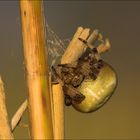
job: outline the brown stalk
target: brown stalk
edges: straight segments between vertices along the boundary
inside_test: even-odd
[[[26,73],[28,88],[28,96],[29,110],[31,137],[33,139],[53,139],[52,121],[51,108],[49,88],[49,75],[48,64],[46,60],[45,51],[46,42],[45,41],[46,37],[45,28],[45,23],[43,7],[43,1],[41,0],[40,1],[34,0],[31,1],[27,0],[21,0],[20,3],[21,16],[22,30],[23,41],[24,53],[25,65],[26,69]]]

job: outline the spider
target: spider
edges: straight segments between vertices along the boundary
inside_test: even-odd
[[[104,63],[104,62],[100,57],[99,52],[98,54],[97,48],[93,48],[90,53],[89,53],[84,56],[80,57],[78,61],[72,63],[66,64],[58,64],[56,68],[55,68],[52,66],[53,75],[57,81],[61,82],[62,84],[65,97],[65,104],[68,106],[72,104],[72,102],[76,103],[77,104],[81,103],[85,98],[85,96],[77,90],[77,87],[79,87],[83,81],[87,79],[91,79],[91,78],[95,80],[97,77],[99,73],[101,68],[103,67]],[[89,47],[86,41],[79,38],[83,43]]]

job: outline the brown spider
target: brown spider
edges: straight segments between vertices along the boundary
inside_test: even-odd
[[[53,73],[53,74],[57,80],[61,81],[63,84],[63,89],[65,96],[65,104],[68,106],[72,104],[72,102],[79,103],[81,103],[85,98],[85,96],[78,91],[77,88],[83,81],[84,80],[91,78],[95,80],[97,78],[98,74],[99,73],[101,68],[103,67],[104,63],[104,62],[100,57],[96,48],[93,48],[91,52],[84,56],[80,58],[79,59],[78,61],[68,64],[58,64],[56,68],[52,67]],[[87,45],[87,43],[84,39],[84,41],[80,39],[79,40],[83,41],[83,43]]]

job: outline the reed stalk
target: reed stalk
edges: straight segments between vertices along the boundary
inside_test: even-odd
[[[51,107],[50,94],[49,75],[48,62],[45,52],[46,41],[45,22],[44,16],[43,1],[41,0],[40,1],[36,0],[20,0],[21,19],[22,27],[23,44],[24,52],[24,57],[26,72],[27,81],[28,89],[28,106],[29,110],[30,124],[31,138],[34,139],[53,139],[53,133],[52,118]]]

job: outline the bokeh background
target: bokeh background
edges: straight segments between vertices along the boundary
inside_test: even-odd
[[[118,86],[114,94],[108,103],[96,112],[89,114],[83,114],[76,111],[71,107],[65,107],[65,137],[68,139],[140,139],[140,88],[140,17],[140,1],[66,1],[44,1],[46,20],[59,37],[63,39],[72,37],[78,26],[88,27],[92,29],[98,28],[105,37],[109,37],[112,45],[111,49],[107,54],[103,55],[104,59],[113,66],[117,73],[118,77]],[[24,69],[24,65],[22,47],[22,41],[20,21],[19,1],[0,1],[0,74],[4,80],[6,93],[6,98],[9,116],[10,119],[14,113],[22,102],[25,100],[27,93]],[[29,138],[28,129],[18,126],[14,133],[16,139],[25,139]],[[28,116],[26,112],[21,122],[24,123],[28,123]]]

